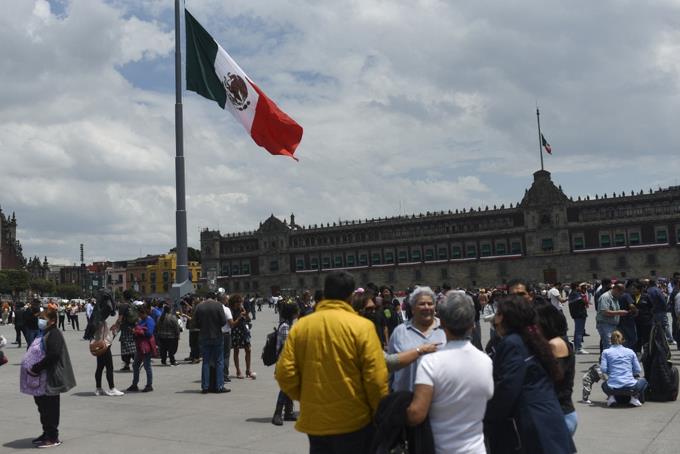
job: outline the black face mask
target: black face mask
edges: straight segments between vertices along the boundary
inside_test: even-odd
[[[368,319],[374,323],[376,323],[377,319],[377,314],[374,312],[365,312],[364,311],[363,316]]]

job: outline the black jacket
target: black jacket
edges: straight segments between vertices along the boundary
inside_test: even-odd
[[[385,454],[400,441],[405,433],[410,454],[435,454],[434,441],[428,418],[416,427],[408,426],[406,411],[412,400],[414,393],[407,391],[399,391],[390,394],[381,400],[375,416],[376,430],[371,448],[370,453]]]

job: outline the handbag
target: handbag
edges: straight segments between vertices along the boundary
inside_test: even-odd
[[[113,339],[113,335],[104,321],[100,327],[95,333],[93,340],[89,344],[90,353],[94,356],[99,356],[105,353],[112,343]]]
[[[45,358],[45,350],[43,342],[43,337],[37,337],[32,343],[27,350],[22,360],[20,371],[20,392],[26,394],[34,396],[41,396],[46,394],[47,378],[47,371],[43,370],[37,376],[29,372],[33,366]]]

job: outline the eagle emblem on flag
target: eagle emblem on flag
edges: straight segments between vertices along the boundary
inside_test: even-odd
[[[247,85],[243,78],[237,74],[227,73],[227,77],[223,77],[223,85],[227,93],[228,99],[237,110],[242,111],[248,108],[251,102],[247,100],[248,96],[248,92]]]

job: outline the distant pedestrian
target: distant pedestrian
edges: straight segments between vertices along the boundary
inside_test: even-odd
[[[76,302],[72,302],[70,306],[69,311],[71,325],[73,330],[75,330],[79,331],[79,306]]]
[[[193,318],[195,325],[199,330],[199,341],[202,358],[201,390],[204,395],[210,391],[217,393],[223,393],[231,391],[224,387],[224,340],[222,331],[222,327],[227,323],[226,318],[222,304],[213,299],[208,299],[202,303],[196,308]],[[211,386],[211,367],[214,371],[215,377],[213,386]]]
[[[19,349],[22,345],[22,337],[24,334],[24,326],[25,316],[24,307],[23,303],[19,302],[15,304],[14,313],[14,325],[16,337],[14,344],[16,344]]]
[[[294,321],[298,317],[299,311],[299,306],[294,302],[290,302],[282,305],[280,314],[281,318],[277,332],[277,356],[280,355]],[[293,410],[293,402],[290,397],[280,390],[278,395],[274,414],[272,418],[272,424],[279,426],[283,425],[283,421],[298,421]]]
[[[239,356],[240,349],[243,349],[245,353],[245,362],[246,370],[245,377],[255,379],[257,375],[251,371],[251,345],[250,318],[247,312],[243,306],[243,297],[239,294],[232,294],[229,299],[229,305],[234,318],[237,322],[232,328],[232,342],[234,353],[234,363],[236,371],[236,377],[240,379],[245,378],[241,372]]]
[[[114,334],[120,330],[120,347],[121,359],[123,362],[123,366],[120,370],[124,372],[131,372],[130,364],[132,359],[136,353],[136,347],[134,338],[133,329],[139,319],[138,310],[132,305],[132,296],[129,290],[123,291],[123,300],[118,307],[118,319],[111,329]]]
[[[121,396],[124,394],[116,388],[114,383],[113,364],[111,349],[113,334],[109,328],[107,319],[115,314],[114,302],[111,293],[107,290],[100,290],[90,315],[88,326],[92,332],[91,351],[93,345],[97,347],[106,349],[103,352],[99,351],[96,357],[95,384],[96,384],[95,395],[98,396],[104,395],[111,396]],[[108,388],[102,388],[102,375],[105,370]]]
[[[59,301],[57,310],[58,318],[58,328],[62,329],[62,331],[65,331],[65,324],[64,324],[66,316],[66,309],[63,302]]]
[[[574,321],[574,338],[575,352],[578,354],[589,354],[586,350],[583,349],[583,342],[585,331],[585,325],[587,318],[587,301],[586,292],[587,284],[583,283],[579,285],[572,283],[572,290],[568,297],[568,306],[570,315]]]
[[[178,348],[178,344],[180,336],[180,329],[178,320],[171,310],[170,305],[165,305],[161,315],[156,326],[156,332],[161,362],[162,365],[166,365],[169,357],[171,367],[177,365],[175,357]]]
[[[151,362],[151,358],[154,351],[155,342],[153,335],[155,328],[155,324],[149,313],[149,308],[143,304],[138,305],[139,320],[133,330],[136,346],[136,353],[133,365],[133,380],[131,386],[127,388],[127,392],[135,392],[139,391],[138,385],[141,365],[143,364],[146,374],[146,385],[141,392],[149,392],[153,391],[153,375]]]
[[[624,288],[622,283],[616,283],[606,292],[601,295],[599,299],[597,314],[597,322],[596,326],[600,336],[600,352],[610,347],[610,343],[611,335],[618,325],[621,316],[629,314],[627,310],[621,310],[619,304],[619,298],[624,294]]]

